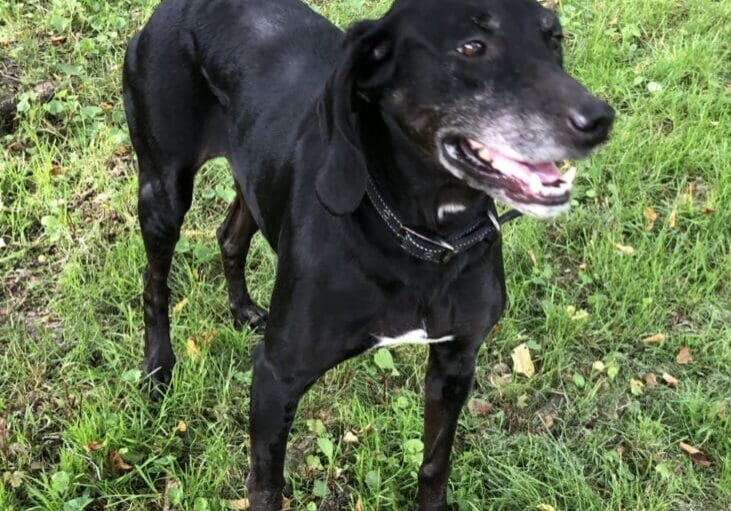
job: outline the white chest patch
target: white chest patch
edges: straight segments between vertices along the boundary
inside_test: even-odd
[[[439,206],[437,212],[437,217],[439,221],[442,221],[446,215],[460,213],[466,210],[466,206],[462,204],[456,203],[447,203]]]
[[[448,342],[454,339],[453,335],[446,336],[434,339],[429,338],[427,332],[423,329],[419,329],[410,331],[400,336],[394,338],[390,337],[377,336],[378,342],[373,348],[406,344],[434,344]]]

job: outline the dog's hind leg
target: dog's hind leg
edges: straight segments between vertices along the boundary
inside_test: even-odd
[[[229,209],[226,219],[217,231],[217,237],[222,256],[223,267],[228,289],[230,307],[234,320],[234,324],[237,329],[242,329],[246,323],[252,328],[262,328],[266,320],[266,311],[254,303],[249,294],[245,277],[245,263],[251,240],[258,228],[238,186],[236,185],[236,197]]]
[[[170,341],[169,298],[168,277],[175,248],[186,212],[191,206],[195,173],[205,161],[224,152],[221,141],[225,141],[219,106],[203,79],[180,53],[182,42],[167,33],[164,28],[155,26],[132,39],[126,54],[124,76],[124,103],[132,142],[138,156],[139,168],[138,213],[148,263],[144,275],[144,304],[145,342],[142,368],[152,384],[152,397],[158,397],[161,390],[170,381],[175,359]]]
[[[185,214],[190,207],[193,184],[193,174],[192,169],[173,165],[161,173],[167,179],[162,179],[145,168],[150,164],[140,157],[140,180],[138,196],[138,206],[141,230],[148,262],[144,275],[144,290],[143,294],[145,331],[143,370],[151,379],[156,391],[160,391],[159,384],[166,385],[170,382],[171,374],[175,359],[170,341],[168,308],[169,300],[168,276],[170,271],[173,255]]]

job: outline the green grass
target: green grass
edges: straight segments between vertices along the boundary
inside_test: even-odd
[[[493,405],[488,413],[463,413],[452,463],[451,498],[460,510],[531,510],[544,503],[558,510],[724,511],[731,509],[731,310],[731,162],[731,2],[713,0],[563,0],[559,8],[567,31],[567,64],[580,79],[619,110],[613,140],[591,160],[581,163],[573,213],[550,224],[523,218],[506,228],[504,247],[511,307],[481,352],[474,396]],[[214,162],[200,173],[193,209],[187,219],[172,276],[173,303],[189,300],[171,319],[179,362],[172,391],[160,406],[152,406],[136,387],[142,350],[140,273],[145,261],[135,217],[136,178],[119,96],[124,44],[152,13],[154,0],[21,0],[0,2],[0,96],[17,87],[23,93],[50,79],[57,93],[47,105],[26,94],[15,121],[0,137],[0,472],[0,509],[149,509],[226,509],[229,501],[244,498],[248,448],[247,419],[251,348],[260,338],[233,331],[227,309],[224,282],[212,231],[223,219],[231,179],[223,162]],[[397,375],[378,366],[371,352],[329,373],[303,400],[290,443],[287,475],[292,509],[335,509],[406,510],[414,497],[420,452],[422,387],[426,350],[412,347],[392,350]],[[341,25],[383,12],[386,1],[320,0],[312,3]],[[247,268],[256,299],[267,304],[276,259],[258,239]],[[511,362],[511,349],[527,341],[538,371],[531,380],[515,374],[502,383],[493,366]],[[678,448],[681,441],[701,449],[712,466],[697,466]],[[551,402],[554,427],[546,429],[535,414]],[[658,375],[658,385],[632,390],[632,382],[651,373]],[[692,363],[679,366],[675,357],[682,347],[690,348]],[[201,349],[198,360],[185,350],[189,338]],[[663,371],[680,380],[676,389],[662,382]],[[645,345],[643,337],[663,333],[664,341]],[[645,221],[646,207],[658,214],[651,229]],[[354,431],[360,442],[343,443],[345,431]],[[591,368],[597,360],[605,363],[604,373]],[[624,255],[616,244],[635,249]],[[188,430],[175,431],[180,420]]]

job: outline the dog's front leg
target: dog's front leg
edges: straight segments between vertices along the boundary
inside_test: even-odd
[[[284,485],[284,464],[287,440],[300,398],[321,373],[301,370],[294,361],[276,360],[267,357],[265,346],[261,343],[253,351],[253,379],[251,389],[250,417],[251,463],[248,485],[250,506],[251,511],[279,511],[282,507],[282,489]]]
[[[449,460],[459,415],[472,386],[475,367],[475,359],[480,343],[456,340],[452,342],[431,346],[425,386],[425,404],[424,459],[419,474],[419,486],[416,511],[447,511],[446,491],[449,472]]]

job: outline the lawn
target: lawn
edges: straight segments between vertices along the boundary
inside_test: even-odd
[[[618,109],[613,140],[590,160],[577,164],[579,174],[572,213],[550,223],[521,218],[505,229],[504,252],[511,306],[481,352],[472,402],[462,415],[454,455],[449,497],[458,510],[536,510],[731,511],[731,2],[720,0],[561,0],[558,7],[567,35],[567,66],[594,91]],[[155,0],[0,0],[0,97],[15,94],[17,110],[0,123],[0,510],[170,510],[245,509],[251,348],[261,336],[234,331],[229,317],[223,275],[213,234],[233,194],[225,162],[213,162],[200,171],[193,208],[186,221],[172,273],[172,331],[179,362],[171,391],[162,403],[153,405],[137,387],[142,349],[141,276],[145,258],[136,220],[136,174],[120,98],[121,63],[126,42],[150,15]],[[287,471],[289,507],[294,510],[408,510],[413,499],[421,450],[421,410],[426,348],[406,347],[361,356],[329,373],[303,400],[291,439]],[[388,1],[312,0],[313,5],[340,25],[385,11]],[[266,305],[273,281],[275,257],[258,238],[247,267],[255,298]],[[531,379],[514,371],[511,351],[525,343],[537,370]]]

